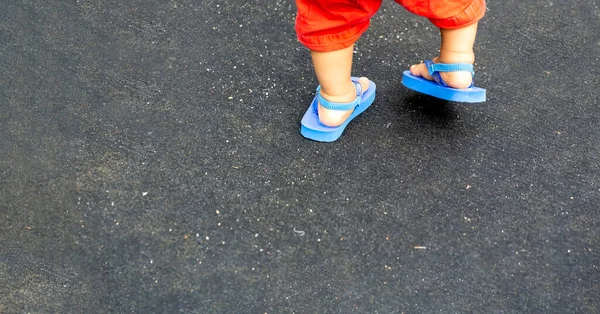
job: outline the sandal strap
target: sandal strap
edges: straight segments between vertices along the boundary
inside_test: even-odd
[[[358,81],[353,81],[356,89],[356,98],[354,101],[347,103],[341,103],[331,102],[327,100],[321,95],[320,91],[321,87],[319,86],[317,89],[317,94],[318,100],[320,105],[327,109],[331,110],[335,110],[344,111],[351,110],[360,104],[361,100],[362,92],[362,86]]]
[[[448,87],[447,83],[441,77],[439,72],[448,72],[463,71],[467,71],[471,73],[473,78],[475,73],[472,64],[461,63],[453,64],[445,64],[439,63],[435,64],[432,60],[425,60],[424,63],[428,69],[429,73],[440,86]],[[473,81],[469,87],[472,87],[474,83],[474,79]]]
[[[436,72],[448,72],[463,71],[467,71],[474,75],[474,68],[472,64],[465,63],[447,64],[439,63],[435,63],[431,60],[426,60],[424,62],[428,69],[430,75]]]

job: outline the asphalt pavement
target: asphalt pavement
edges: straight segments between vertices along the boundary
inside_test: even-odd
[[[410,65],[435,56],[439,45],[438,31],[427,20],[410,14],[392,1],[385,1],[369,29],[356,45],[353,75],[365,75],[378,84],[377,97],[372,107],[353,121],[338,141],[327,144],[305,140],[299,133],[300,121],[317,88],[308,50],[299,44],[294,33],[294,1],[90,0],[3,0],[0,11],[0,313],[586,313],[600,313],[600,57],[600,9],[598,1],[489,0],[487,16],[480,23],[476,46],[476,84],[487,89],[488,101],[482,104],[456,104],[420,95],[401,86],[402,71]]]

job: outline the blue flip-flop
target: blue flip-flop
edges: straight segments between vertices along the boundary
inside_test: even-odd
[[[316,95],[303,117],[301,121],[301,134],[305,137],[312,140],[322,142],[333,142],[339,138],[350,121],[363,112],[373,103],[375,97],[376,87],[374,81],[369,81],[369,86],[366,91],[362,92],[362,86],[356,77],[351,77],[352,81],[356,87],[356,99],[349,103],[338,103],[330,102],[323,98],[320,93],[320,86],[317,88]],[[353,113],[342,125],[335,127],[330,127],[321,123],[318,116],[318,106],[320,103],[325,109],[345,111],[354,109]]]
[[[402,81],[403,85],[418,92],[449,101],[475,103],[486,101],[486,90],[482,88],[472,85],[465,89],[457,89],[449,87],[440,76],[439,72],[469,71],[474,76],[473,64],[448,64],[434,63],[430,60],[424,61],[430,75],[434,78],[434,82],[421,77],[412,75],[408,70],[403,72],[403,77]]]

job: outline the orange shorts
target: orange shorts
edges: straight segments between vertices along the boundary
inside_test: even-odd
[[[351,46],[369,27],[371,17],[376,13],[381,5],[382,0],[296,0],[298,11],[296,22],[296,30],[299,41],[309,49],[317,51],[330,51],[342,49]],[[485,0],[394,0],[413,13],[428,18],[435,26],[445,29],[454,29],[464,27],[479,21],[484,15],[486,10]]]

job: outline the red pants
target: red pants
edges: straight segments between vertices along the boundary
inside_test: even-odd
[[[296,0],[298,11],[296,22],[296,30],[299,41],[309,49],[317,51],[330,51],[342,49],[350,46],[367,30],[371,18],[378,10],[383,0]],[[435,26],[445,29],[453,29],[465,27],[478,21],[484,16],[486,9],[485,0],[394,0],[413,13],[428,18]]]

